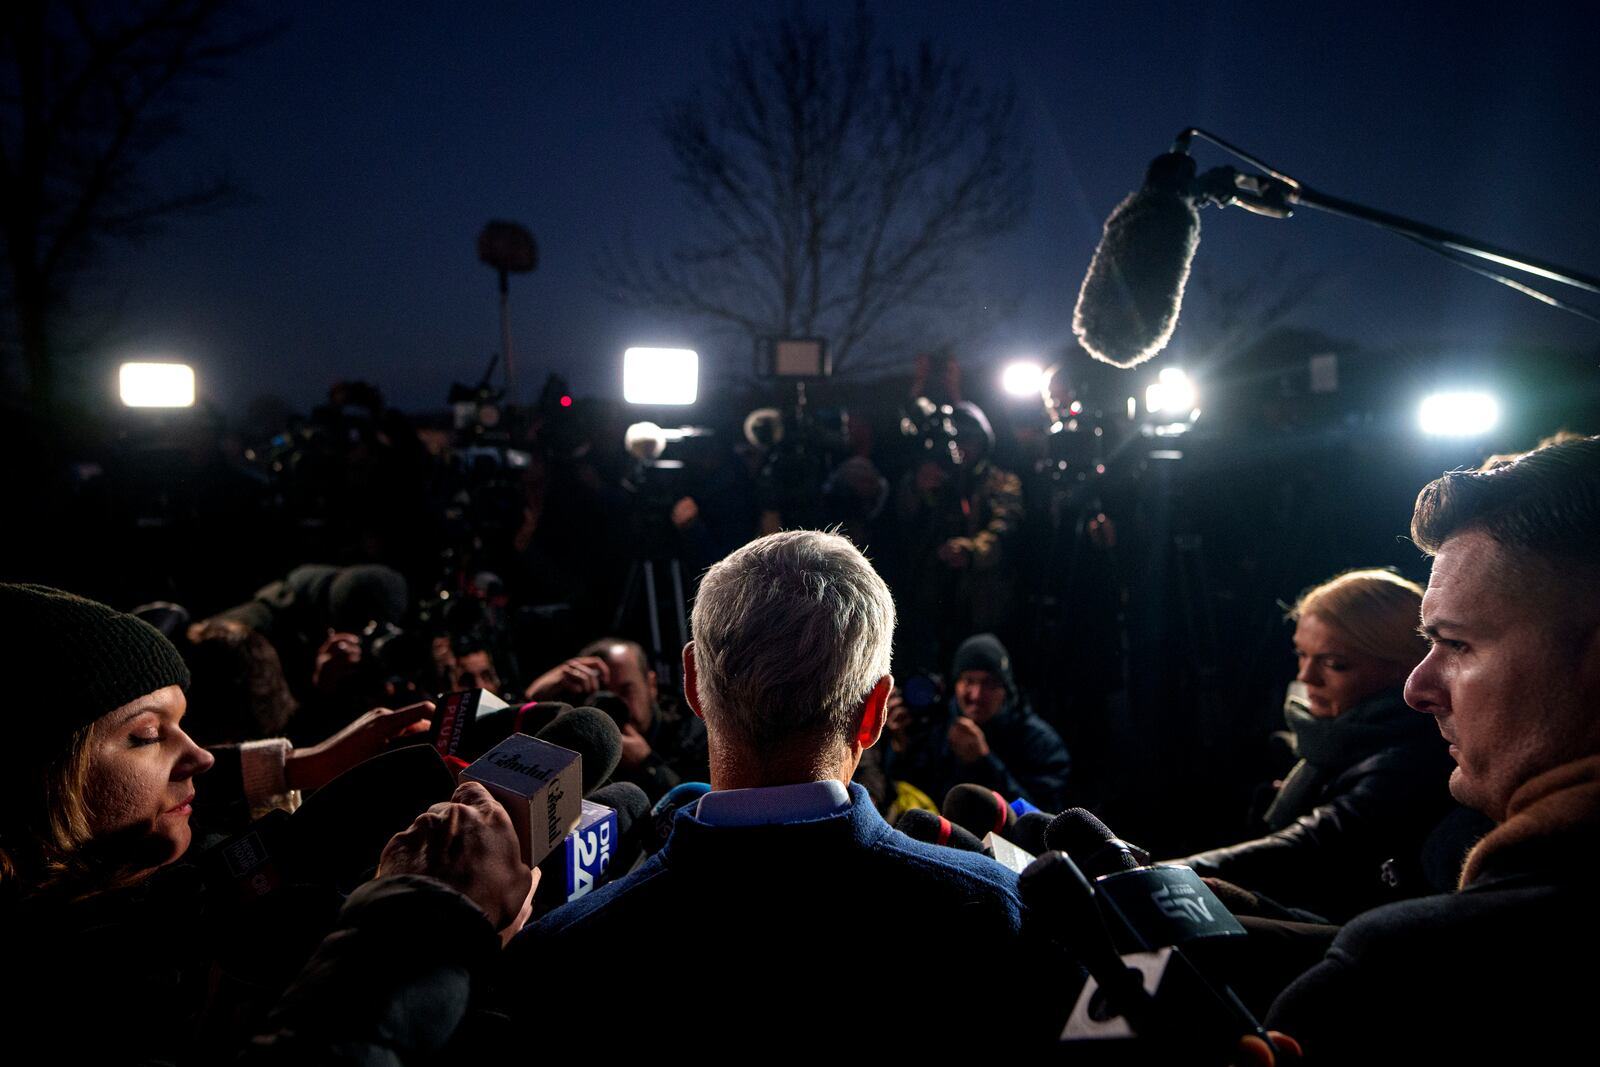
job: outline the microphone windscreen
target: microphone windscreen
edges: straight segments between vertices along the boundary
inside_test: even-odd
[[[1156,161],[1144,188],[1128,196],[1111,213],[1083,281],[1074,312],[1073,331],[1087,351],[1095,358],[1122,368],[1133,367],[1161,351],[1170,340],[1177,323],[1183,292],[1200,236],[1200,217],[1193,201],[1171,179],[1156,181],[1157,170],[1168,157]],[[1181,156],[1191,175],[1193,163]]]
[[[944,816],[981,839],[985,835],[992,832],[1010,840],[1010,830],[1017,820],[1015,814],[1002,796],[993,790],[971,783],[961,783],[951,788],[940,808]]]
[[[924,809],[909,809],[900,816],[895,825],[895,829],[919,841],[972,852],[984,853],[982,841],[967,830],[945,818]]]
[[[610,807],[616,812],[619,836],[626,836],[635,825],[649,814],[651,805],[647,794],[633,782],[610,782],[585,797],[588,801]]]
[[[525,704],[519,709],[517,731],[534,737],[558,716],[573,709],[570,704],[558,701],[536,701]]]
[[[604,880],[609,881],[627,874],[639,858],[641,852],[649,843],[653,830],[650,801],[644,790],[632,782],[613,782],[595,791],[587,800],[613,808],[617,819],[617,838],[613,846],[612,859]]]
[[[1103,821],[1082,807],[1066,810],[1056,817],[1045,830],[1048,848],[1068,853],[1088,877],[1095,878],[1125,870],[1137,869],[1141,864],[1129,845],[1118,838]]]
[[[621,734],[615,723],[604,713],[591,707],[577,707],[561,714],[535,736],[539,740],[577,752],[582,756],[582,791],[586,796],[608,780],[620,761],[621,749]]]
[[[1041,855],[1049,849],[1046,840],[1047,829],[1054,818],[1052,814],[1040,811],[1033,811],[1019,817],[1007,835],[1012,842],[1024,850],[1036,856]]]
[[[436,750],[426,743],[394,749],[371,758],[342,773],[307,798],[291,818],[290,825],[298,859],[306,878],[351,889],[375,866],[389,838],[410,826],[413,820],[431,806],[450,799],[456,787],[456,780]]]

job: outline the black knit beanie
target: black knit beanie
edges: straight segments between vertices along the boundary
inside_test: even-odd
[[[998,638],[992,633],[983,633],[967,638],[957,649],[952,663],[951,678],[958,678],[964,671],[981,670],[997,676],[1002,680],[1008,695],[1015,699],[1016,688],[1009,654]]]
[[[0,583],[0,653],[5,656],[7,685],[20,685],[21,693],[10,693],[8,723],[14,741],[30,746],[52,743],[135,699],[171,685],[189,686],[190,674],[174,645],[150,624],[95,601],[47,586]]]

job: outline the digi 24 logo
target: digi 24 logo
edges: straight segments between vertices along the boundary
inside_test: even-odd
[[[594,888],[599,878],[609,866],[612,856],[612,839],[614,820],[612,816],[574,832],[571,841],[569,900],[582,896]]]

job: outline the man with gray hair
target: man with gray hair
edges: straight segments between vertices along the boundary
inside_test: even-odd
[[[815,531],[791,531],[754,540],[709,569],[692,612],[693,639],[684,651],[687,702],[706,721],[713,791],[676,818],[667,844],[632,874],[556,910],[518,936],[508,953],[510,1004],[528,1005],[581,1031],[583,1020],[628,1019],[628,1028],[609,1028],[593,1050],[614,1054],[621,1046],[747,1053],[763,1046],[834,1045],[843,1038],[902,1049],[952,1038],[949,1027],[898,1015],[876,1019],[874,986],[912,980],[924,989],[988,985],[1021,976],[1020,902],[1014,875],[987,857],[923,844],[889,828],[852,776],[884,727],[895,611],[888,589],[861,553],[844,537]],[[695,977],[692,995],[680,997],[657,991],[617,1007],[596,994],[652,963],[666,968],[661,985],[679,988],[678,972]]]
[[[1404,697],[1413,708],[1434,718],[1456,764],[1449,783],[1453,796],[1497,824],[1465,857],[1457,892],[1393,904],[1362,914],[1345,926],[1322,961],[1279,996],[1267,1023],[1301,1040],[1308,1063],[1538,1063],[1595,1057],[1590,1026],[1600,937],[1594,888],[1600,877],[1600,605],[1600,436],[1548,445],[1491,470],[1448,473],[1422,489],[1412,521],[1413,540],[1435,560],[1421,609],[1421,629],[1432,649],[1408,677]]]

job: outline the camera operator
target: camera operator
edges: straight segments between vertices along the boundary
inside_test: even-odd
[[[967,401],[941,406],[919,397],[921,459],[900,479],[895,501],[904,569],[898,591],[905,621],[895,661],[926,671],[945,661],[961,637],[975,631],[1010,632],[1016,611],[1014,542],[1023,519],[1022,487],[1018,476],[991,463],[995,435],[981,409]]]

